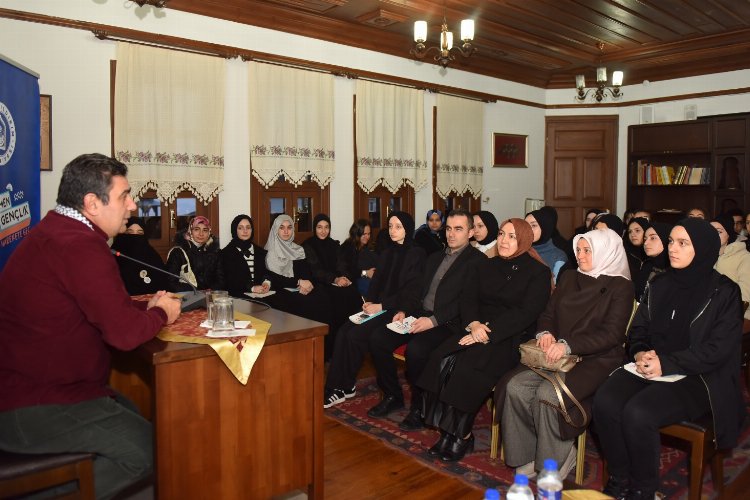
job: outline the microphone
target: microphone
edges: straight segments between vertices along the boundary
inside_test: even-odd
[[[117,257],[121,257],[145,266],[175,278],[189,285],[193,290],[193,295],[188,294],[182,295],[181,311],[187,311],[198,308],[205,308],[205,294],[197,290],[196,287],[181,275],[174,274],[165,270],[142,261],[126,255],[114,249],[110,249],[111,253]]]

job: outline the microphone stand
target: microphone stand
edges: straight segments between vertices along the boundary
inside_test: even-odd
[[[205,294],[197,290],[198,289],[182,275],[178,275],[152,265],[124,254],[114,249],[110,249],[111,253],[117,257],[121,257],[145,266],[175,278],[184,283],[188,284],[193,289],[193,294],[186,294],[182,295],[181,311],[187,311],[199,308],[206,308],[206,302]]]

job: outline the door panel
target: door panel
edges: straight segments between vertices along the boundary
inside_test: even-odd
[[[391,211],[404,211],[414,216],[414,191],[412,187],[408,186],[404,186],[394,194],[382,186],[377,187],[371,193],[365,193],[358,185],[355,189],[355,218],[364,218],[370,221],[372,234],[371,241],[375,242],[377,239],[377,235],[382,228],[387,229],[387,220]]]
[[[571,116],[569,117],[546,117],[545,183],[545,203],[556,208],[558,212],[558,229],[564,237],[570,237],[575,227],[581,224],[589,208],[611,209],[615,206],[617,163],[617,138],[618,116]]]

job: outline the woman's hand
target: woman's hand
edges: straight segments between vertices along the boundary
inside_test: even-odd
[[[471,332],[459,340],[459,345],[471,345],[475,343],[480,343],[487,344],[489,341],[488,333],[492,331],[488,326],[478,321],[472,321],[469,325]]]
[[[546,351],[546,359],[547,363],[553,363],[557,361],[566,353],[567,349],[566,344],[557,342],[550,345]]]
[[[255,285],[251,287],[251,292],[254,293],[262,294],[267,293],[270,289],[270,282],[266,281],[265,281],[260,285]]]
[[[556,342],[555,336],[548,332],[540,337],[537,341],[537,346],[541,348],[543,352],[547,352],[551,345],[554,345]]]
[[[363,306],[363,312],[364,312],[371,315],[379,312],[382,311],[382,304],[377,304],[369,302],[366,302]]]
[[[366,274],[367,278],[371,279],[373,277],[375,270],[375,268],[374,267],[367,270],[366,269]]]
[[[343,276],[335,278],[334,283],[337,286],[342,287],[346,287],[350,285],[351,285],[351,281],[347,278]]]
[[[306,295],[310,293],[313,289],[314,287],[311,281],[302,279],[301,278],[298,282],[299,291],[302,295]]]
[[[651,379],[662,375],[662,371],[659,358],[654,350],[644,351],[637,353],[635,357],[636,361],[636,371],[641,374],[647,379]]]

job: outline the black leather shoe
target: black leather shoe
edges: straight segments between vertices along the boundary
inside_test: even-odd
[[[399,428],[406,431],[412,431],[424,428],[424,424],[421,415],[421,410],[412,408],[403,421],[399,424]]]
[[[439,456],[443,455],[452,444],[455,437],[441,430],[441,437],[432,447],[428,449],[428,454],[432,456]]]
[[[469,438],[465,439],[461,438],[456,438],[441,456],[441,460],[445,462],[455,462],[460,460],[466,455],[464,454],[473,452],[475,439],[473,433]]]
[[[404,408],[404,404],[403,400],[390,395],[388,396],[384,396],[380,403],[379,403],[368,411],[368,416],[375,418],[382,418],[387,416],[390,412]]]
[[[606,485],[601,492],[618,500],[623,500],[627,497],[629,482],[628,478],[621,477],[610,475]]]

